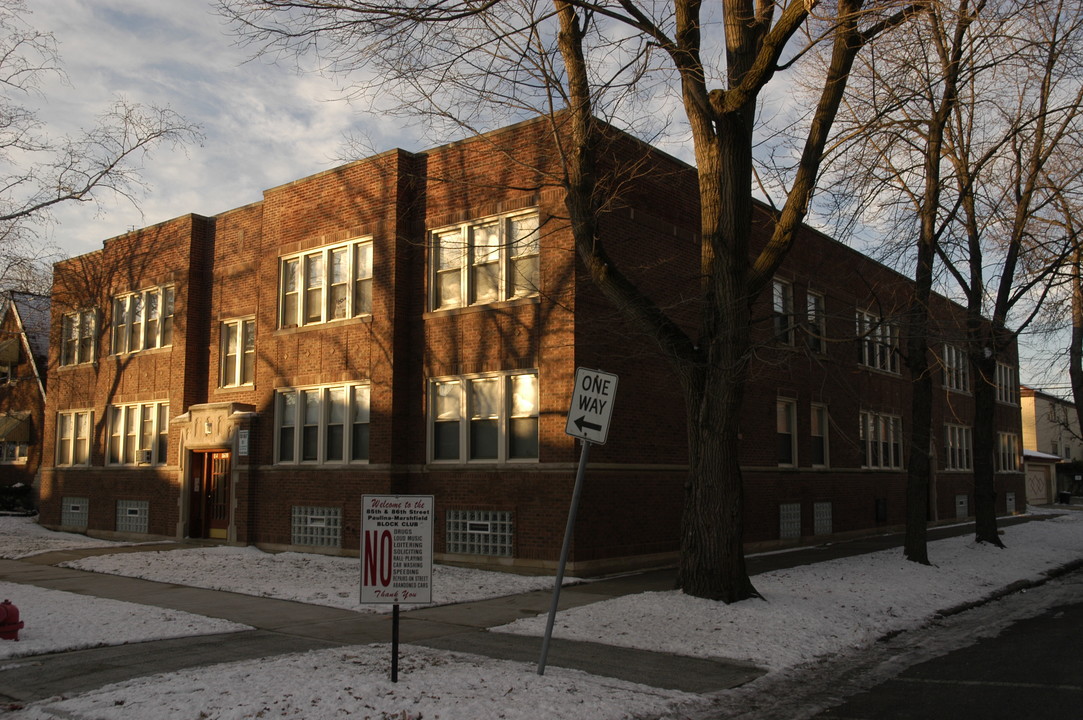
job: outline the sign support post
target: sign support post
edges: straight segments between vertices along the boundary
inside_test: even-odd
[[[578,508],[586,466],[589,458],[591,443],[583,439],[582,449],[573,492],[557,573],[555,580],[550,610],[547,621],[537,673],[544,675],[552,632],[558,607],[561,590]]]
[[[566,434],[580,438],[582,447],[553,593],[537,671],[538,675],[544,674],[564,576],[579,505],[585,472],[592,444],[605,444],[618,380],[616,375],[586,368],[577,368],[573,393],[565,430]]]

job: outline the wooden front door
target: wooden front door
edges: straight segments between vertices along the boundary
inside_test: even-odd
[[[227,539],[230,520],[231,494],[230,485],[230,453],[225,451],[192,451],[190,494],[190,533],[192,537],[219,539]]]

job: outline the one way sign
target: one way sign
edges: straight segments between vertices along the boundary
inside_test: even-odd
[[[617,375],[578,367],[575,378],[575,384],[565,430],[566,434],[571,435],[596,444],[605,444],[618,381]]]

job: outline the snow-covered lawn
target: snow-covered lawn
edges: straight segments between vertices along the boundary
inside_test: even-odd
[[[26,585],[0,581],[0,599],[11,599],[20,610],[20,615],[26,626],[19,634],[19,641],[0,640],[0,660],[53,652],[181,637],[229,632],[250,629],[245,625],[178,611],[80,595]]]
[[[73,549],[105,547],[118,547],[133,544],[100,540],[77,534],[54,532],[38,526],[36,518],[20,516],[0,516],[0,559],[17,559],[47,552]]]
[[[64,563],[63,566],[90,571],[289,600],[368,612],[391,612],[392,605],[359,605],[360,568],[359,559],[300,553],[267,553],[253,547],[214,547],[204,548],[102,555]],[[433,566],[433,604],[451,604],[553,588],[553,577],[527,576],[438,565]],[[416,605],[402,605],[403,610],[416,609]]]
[[[1005,551],[977,545],[968,537],[939,541],[929,547],[935,567],[920,567],[904,562],[898,549],[759,575],[753,581],[767,599],[728,606],[671,593],[644,593],[563,612],[558,616],[555,636],[693,655],[739,658],[770,668],[774,675],[798,665],[868,644],[888,632],[921,626],[940,611],[985,598],[1016,581],[1039,578],[1043,572],[1083,557],[1083,513],[1073,512],[1004,529]],[[533,666],[404,646],[399,684],[387,680],[388,647],[379,645],[323,651],[198,669],[126,682],[70,699],[45,701],[20,711],[18,717],[39,720],[46,718],[244,718],[267,717],[303,719],[351,716],[378,719],[592,718],[681,717],[697,699],[691,695],[643,687],[552,667],[540,678]],[[167,560],[181,551],[113,555],[115,563],[145,563],[149,557]],[[498,631],[541,634],[545,617],[519,621]],[[228,575],[236,575],[254,553],[230,553]],[[79,615],[84,599],[79,598],[66,612]],[[264,587],[276,588],[273,564]],[[157,579],[185,583],[191,578],[174,575]],[[340,592],[329,586],[316,589],[330,596]],[[275,589],[287,597],[295,591]]]

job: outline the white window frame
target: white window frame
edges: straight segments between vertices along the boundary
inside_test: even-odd
[[[28,442],[21,442],[5,441],[0,443],[0,464],[11,465],[27,464],[28,459]]]
[[[971,390],[970,377],[970,363],[968,355],[963,348],[946,343],[943,347],[942,363],[943,369],[943,386],[949,390],[968,394]]]
[[[950,471],[969,471],[973,469],[973,455],[972,432],[970,427],[956,424],[945,424],[945,436],[944,469]]]
[[[1018,435],[1014,433],[1004,433],[998,433],[998,455],[997,472],[1019,472],[1020,468],[1020,439]]]
[[[868,411],[859,411],[859,438],[863,455],[862,467],[867,469],[884,470],[903,470],[903,445],[902,418],[897,415]]]
[[[96,358],[97,312],[95,308],[87,308],[65,314],[62,319],[60,366],[71,366],[93,362]]]
[[[279,257],[278,312],[278,328],[302,327],[341,321],[371,315],[373,296],[373,241],[371,237],[361,237]],[[337,301],[334,291],[337,287],[342,289],[342,299]],[[344,268],[345,278],[335,275],[336,268]],[[335,257],[340,257],[344,260],[336,265]],[[296,284],[292,289],[289,284],[291,277]]]
[[[787,345],[793,345],[795,340],[794,305],[794,296],[793,285],[788,281],[777,278],[772,281],[772,329],[774,341]]]
[[[1015,366],[998,361],[996,369],[996,398],[999,403],[1011,405],[1019,405],[1019,387],[1017,377],[1017,372]]]
[[[826,297],[823,293],[812,291],[806,293],[806,309],[807,337],[806,344],[810,351],[823,354],[826,350]]]
[[[112,351],[114,355],[128,354],[148,350],[171,346],[174,322],[175,298],[175,286],[165,285],[116,296],[113,300],[112,337]]]
[[[220,344],[219,387],[230,387],[249,386],[254,384],[255,364],[255,342],[256,322],[253,317],[223,321],[220,325]],[[236,347],[231,357],[229,351],[229,344],[231,337],[235,340]],[[234,382],[227,382],[227,372],[229,376]],[[251,337],[250,345],[245,341]]]
[[[531,369],[469,375],[437,377],[429,379],[427,397],[428,456],[433,463],[448,464],[506,464],[537,463],[540,450],[540,395],[537,370]],[[449,430],[457,441],[457,456],[438,457],[436,424],[456,424]],[[472,441],[495,425],[495,456],[474,457]],[[516,424],[532,429],[528,443],[531,453],[515,455],[513,450]],[[479,408],[476,389],[484,386],[495,387],[496,393],[489,407]],[[440,400],[438,396],[445,398],[446,402]],[[439,410],[441,417],[435,416]]]
[[[57,413],[56,448],[56,465],[69,467],[80,466],[87,466],[91,465],[93,428],[93,411],[88,409],[62,411]],[[82,459],[76,460],[81,455]]]
[[[856,314],[856,330],[859,347],[859,363],[866,367],[895,374],[900,374],[899,337],[898,328],[891,323],[883,321],[880,317],[868,311],[858,310]]]
[[[429,234],[430,261],[429,266],[429,308],[434,311],[451,309],[536,296],[540,285],[540,229],[537,209],[489,217],[432,230]],[[520,238],[512,237],[512,227],[521,222],[534,225]],[[481,276],[490,278],[489,284],[478,281]],[[482,287],[488,290],[482,295]]]
[[[162,400],[139,403],[108,405],[106,429],[107,440],[105,461],[107,466],[165,465],[167,461],[169,424],[168,401]],[[147,452],[150,457],[144,460],[139,456]]]
[[[825,468],[830,466],[829,435],[830,416],[828,406],[822,403],[812,403],[810,409],[810,436],[813,449],[811,460],[811,466],[815,468]],[[822,444],[823,463],[815,462],[815,444],[818,442]]]
[[[777,447],[777,459],[779,467],[796,467],[798,463],[796,429],[797,416],[796,412],[797,402],[791,398],[776,398],[776,431],[778,440]],[[788,443],[785,441],[788,435]],[[784,446],[788,445],[788,449]]]
[[[371,444],[370,440],[371,386],[366,381],[312,386],[281,388],[276,390],[274,403],[275,421],[275,434],[274,461],[276,465],[326,465],[331,466],[364,465],[370,462]],[[290,398],[294,399],[291,422],[287,423],[285,408]],[[306,413],[306,402],[312,400],[311,413]],[[336,448],[341,457],[331,457],[331,450]],[[332,400],[337,396],[341,397],[341,404],[336,406]],[[314,453],[306,457],[306,449],[315,449]],[[307,442],[314,444],[314,448],[308,447]]]

